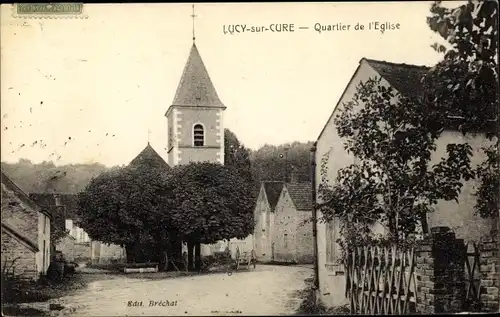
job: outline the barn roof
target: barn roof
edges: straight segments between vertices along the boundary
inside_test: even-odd
[[[288,183],[285,185],[294,204],[297,210],[308,211],[312,210],[312,186],[310,182],[302,182],[300,183]]]

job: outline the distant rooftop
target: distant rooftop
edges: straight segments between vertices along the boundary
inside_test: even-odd
[[[159,167],[167,169],[172,169],[159,154],[153,149],[149,143],[148,143],[146,147],[130,162],[128,166],[131,167],[145,166],[154,167]]]
[[[299,183],[288,183],[285,185],[295,206],[296,206],[297,210],[308,211],[312,210],[312,186],[311,182],[303,182]]]

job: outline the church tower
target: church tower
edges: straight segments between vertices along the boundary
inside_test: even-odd
[[[224,135],[223,112],[226,108],[220,100],[195,43],[194,28],[193,29],[193,42],[187,62],[185,66],[172,104],[168,109],[165,115],[167,119],[168,142],[167,146],[168,162],[171,166],[193,162],[216,162],[224,164]]]

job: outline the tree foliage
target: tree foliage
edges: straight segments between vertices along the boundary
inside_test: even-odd
[[[426,102],[440,107],[443,118],[453,116],[460,119],[458,129],[464,133],[484,133],[492,142],[496,138],[497,143],[484,144],[484,151],[486,158],[475,171],[480,183],[476,192],[477,200],[476,211],[484,217],[498,216],[499,171],[498,160],[498,102],[499,98],[498,67],[498,3],[493,1],[470,2],[452,9],[444,7],[441,2],[435,2],[431,8],[431,14],[427,20],[429,27],[447,41],[449,48],[441,50],[445,52],[443,60],[434,67],[422,80],[428,92]]]
[[[257,150],[251,153],[252,174],[258,188],[261,181],[271,180],[280,181],[285,180],[285,164],[288,165],[286,169],[289,177],[293,174],[297,181],[310,181],[310,152],[313,142],[294,142],[289,144],[275,145],[266,144]]]
[[[236,135],[228,129],[224,129],[224,165],[233,167],[239,172],[241,176],[248,180],[248,182],[252,182],[253,177],[251,171],[250,150],[246,148],[243,144],[241,144]]]
[[[100,241],[124,246],[129,250],[137,245],[161,246],[167,242],[168,220],[168,210],[165,210],[163,201],[169,181],[169,176],[166,170],[155,168],[127,168],[115,168],[102,174],[91,180],[84,191],[79,194],[79,208],[78,213],[80,217],[79,225],[86,231],[91,238]]]
[[[420,224],[426,232],[426,215],[439,200],[457,200],[462,186],[462,179],[469,179],[473,176],[470,166],[471,147],[467,144],[448,144],[446,148],[447,155],[432,165],[433,153],[436,149],[436,141],[442,130],[440,126],[434,124],[435,116],[419,100],[410,99],[400,94],[394,88],[384,86],[379,79],[370,79],[363,83],[359,84],[352,100],[348,102],[334,120],[339,136],[345,140],[344,149],[355,157],[356,163],[340,170],[334,184],[322,183],[318,194],[324,203],[323,214],[326,221],[336,217],[343,218],[347,222],[364,223],[367,227],[377,221],[386,226],[393,237],[398,238],[399,233],[405,237],[414,232]]]
[[[79,194],[79,214],[82,220],[78,223],[93,239],[108,243],[118,244],[126,247],[128,257],[133,254],[130,250],[141,253],[134,259],[151,259],[167,248],[172,239],[179,241],[190,241],[194,243],[212,243],[221,239],[244,238],[253,231],[253,199],[248,195],[251,184],[233,167],[212,163],[192,163],[168,169],[144,166],[116,168],[102,174],[91,181],[84,192]]]
[[[1,167],[22,190],[27,193],[43,193],[54,192],[75,194],[84,190],[86,186],[92,178],[97,176],[110,168],[100,164],[76,164],[57,166],[52,162],[44,162],[36,164],[27,159],[21,159],[16,163],[10,163],[2,162]]]
[[[254,223],[253,215],[254,199],[249,195],[251,185],[238,172],[234,167],[205,162],[203,163],[192,163],[176,167],[173,174],[170,194],[172,198],[168,203],[171,210],[172,224],[183,236],[185,241],[189,240],[204,243],[213,243],[221,239],[240,238],[245,238],[253,231]]]

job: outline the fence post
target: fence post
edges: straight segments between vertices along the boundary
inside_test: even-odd
[[[489,312],[498,312],[499,308],[499,288],[497,276],[500,272],[498,245],[493,237],[489,236],[482,239],[479,245],[480,250],[480,273],[481,277],[480,292],[480,296],[482,311]]]
[[[464,267],[466,252],[464,243],[462,239],[456,239],[455,235],[451,229],[447,227],[436,227],[431,229],[431,234],[425,237],[423,241],[420,241],[416,248],[416,269],[417,279],[416,312],[424,314],[449,313],[461,311],[465,300],[465,271]]]

